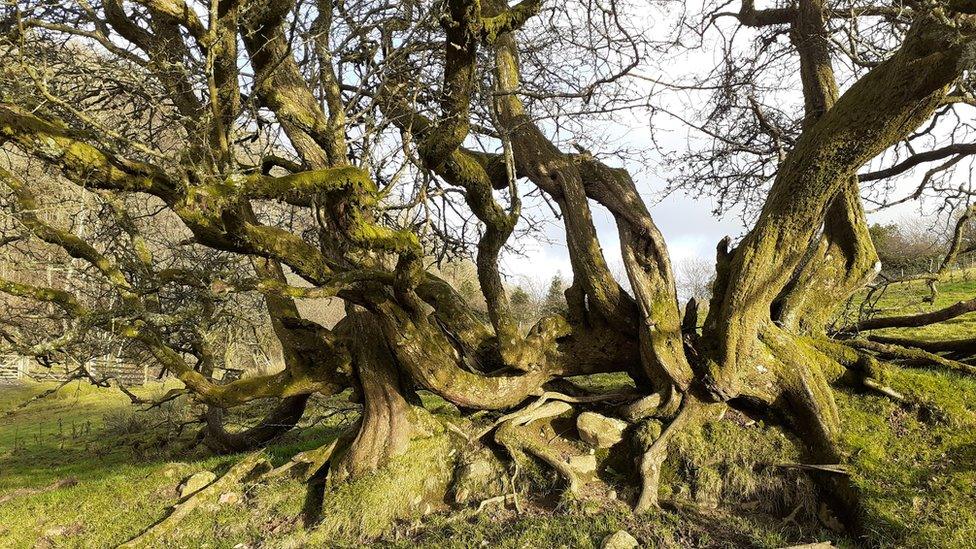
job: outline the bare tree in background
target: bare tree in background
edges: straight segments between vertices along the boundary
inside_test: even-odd
[[[714,264],[700,257],[692,257],[678,262],[676,268],[677,294],[687,300],[694,299],[699,302],[707,301],[711,293],[711,289],[715,279]]]

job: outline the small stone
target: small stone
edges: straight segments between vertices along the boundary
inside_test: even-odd
[[[241,495],[236,492],[229,492],[219,495],[218,503],[222,505],[234,505],[238,504],[241,500]]]
[[[494,470],[491,463],[485,459],[479,459],[473,461],[466,465],[468,474],[473,477],[483,480],[486,480],[494,474]]]
[[[620,530],[606,537],[601,544],[601,549],[635,549],[639,547],[639,544],[633,536],[624,530]]]
[[[173,478],[182,473],[188,466],[187,464],[178,462],[174,463],[167,464],[163,471],[163,476],[167,478]]]
[[[505,476],[504,466],[487,450],[462,454],[461,459],[462,465],[457,469],[454,479],[454,501],[459,504],[470,503],[474,501],[480,501],[503,493],[506,484],[502,480]]]
[[[45,530],[44,535],[46,537],[59,537],[67,535],[68,527],[66,526],[59,526]]]
[[[659,438],[663,430],[663,425],[659,420],[649,419],[638,424],[633,433],[633,440],[641,447],[646,448]]]
[[[625,422],[617,419],[611,418],[592,412],[584,412],[577,417],[577,428],[581,439],[588,444],[601,448],[608,448],[620,441],[623,437],[623,431],[629,425]]]
[[[85,531],[83,525],[79,523],[75,523],[70,525],[62,525],[50,528],[44,531],[44,538],[50,538],[75,536]]]
[[[180,497],[185,498],[199,491],[211,483],[216,479],[216,475],[210,471],[201,471],[187,478],[180,487]]]
[[[823,525],[832,530],[839,533],[844,531],[844,527],[834,515],[830,509],[826,504],[821,503],[818,512],[818,517]]]
[[[568,460],[569,467],[580,477],[589,477],[595,474],[597,469],[597,461],[595,455],[589,454],[585,455],[571,456]]]

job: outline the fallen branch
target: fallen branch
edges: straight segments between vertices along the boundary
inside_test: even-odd
[[[898,327],[919,327],[942,322],[972,312],[976,312],[976,298],[965,301],[961,301],[950,306],[939,310],[921,314],[884,317],[866,319],[859,322],[854,326],[848,327],[841,331],[846,332],[856,332]]]
[[[775,464],[771,464],[771,466],[779,468],[785,468],[806,470],[824,472],[842,475],[850,475],[849,469],[846,465],[840,464],[810,464],[788,463],[779,463]]]
[[[207,502],[216,501],[224,490],[238,485],[251,477],[263,474],[271,469],[271,465],[262,452],[256,452],[247,456],[235,465],[224,475],[174,507],[171,513],[139,535],[119,547],[145,547],[161,541],[172,532],[177,529],[182,522],[191,512]]]
[[[935,341],[925,341],[913,339],[890,336],[877,336],[873,335],[868,337],[870,341],[878,343],[885,344],[916,348],[931,353],[937,353],[941,352],[952,353],[976,353],[976,338]]]
[[[475,513],[481,514],[487,506],[501,503],[502,505],[514,504],[515,500],[514,494],[507,494],[488,498],[480,502]]]
[[[300,476],[304,482],[308,480],[324,467],[334,454],[339,442],[339,437],[330,444],[298,453],[288,462],[271,471],[268,476],[279,476],[289,474],[295,476]]]
[[[861,380],[865,387],[882,395],[904,404],[906,400],[905,396],[891,388],[881,384],[870,378],[865,378]]]
[[[976,367],[965,363],[943,357],[937,354],[920,349],[910,347],[907,342],[913,341],[896,339],[898,342],[907,341],[903,343],[895,344],[877,341],[873,338],[869,340],[857,339],[843,342],[855,348],[871,351],[891,357],[924,362],[941,366],[950,370],[971,375],[976,375]]]
[[[523,408],[500,417],[487,427],[470,438],[471,442],[482,438],[504,422],[517,419],[531,413],[548,401],[553,400],[568,403],[590,403],[615,400],[625,400],[639,398],[645,395],[633,392],[625,392],[580,396],[571,396],[556,392],[546,391],[537,395],[537,399]]]

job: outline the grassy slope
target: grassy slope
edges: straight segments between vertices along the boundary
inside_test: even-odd
[[[913,547],[972,547],[976,536],[976,378],[927,370],[892,369],[891,387],[926,404],[926,410],[909,413],[885,398],[839,393],[838,402],[845,421],[844,440],[852,452],[855,466],[855,480],[863,491],[868,531],[878,545]],[[919,313],[941,308],[976,296],[976,270],[952,273],[950,280],[940,284],[935,304],[921,304],[921,297],[929,294],[924,284],[916,283],[895,286],[887,291],[878,304],[883,316]],[[976,336],[976,314],[968,314],[944,323],[920,328],[884,330],[880,333],[936,340]]]
[[[213,458],[189,464],[168,464],[165,460],[133,459],[124,436],[105,436],[105,418],[126,408],[127,398],[118,391],[99,389],[75,382],[52,396],[31,405],[24,410],[0,420],[0,494],[8,494],[15,489],[42,489],[56,481],[72,477],[78,480],[77,485],[33,495],[25,494],[0,505],[0,546],[30,547],[47,533],[68,545],[110,546],[137,534],[142,526],[163,516],[173,497],[173,483],[196,471],[220,466],[223,460]],[[0,387],[0,410],[8,410],[31,395],[52,386],[48,383],[19,387]],[[63,539],[55,534],[61,529],[78,534]]]
[[[2,413],[50,385],[0,387],[0,494],[21,494],[0,505],[0,547],[110,547],[131,537],[163,516],[177,498],[176,485],[189,474],[206,469],[221,471],[236,458],[213,458],[198,453],[180,454],[187,438],[152,436],[152,425],[181,410],[156,411],[148,420],[132,420],[126,398],[117,391],[74,384],[5,418]],[[726,419],[703,426],[704,437],[683,439],[665,472],[665,494],[687,504],[674,511],[637,520],[618,502],[595,506],[585,502],[564,502],[553,512],[532,508],[516,521],[511,512],[497,511],[468,516],[433,514],[420,523],[402,525],[376,545],[399,547],[541,547],[591,547],[617,528],[626,528],[649,546],[676,547],[782,546],[794,541],[832,538],[825,532],[800,532],[791,524],[740,510],[775,499],[767,479],[748,474],[762,463],[795,459],[795,452],[775,430]],[[882,398],[839,391],[837,398],[845,423],[844,441],[853,456],[855,481],[863,491],[870,544],[903,547],[971,547],[976,529],[976,380],[918,369],[893,371],[891,386],[928,403],[925,413],[909,412]],[[310,538],[299,519],[305,493],[302,487],[291,481],[248,487],[247,506],[225,506],[192,516],[168,547],[226,547],[263,540],[276,547],[300,546]],[[270,448],[277,461],[336,434],[334,419]],[[889,292],[881,303],[893,313],[929,310],[933,305],[917,306],[923,287],[913,286]],[[976,334],[976,314],[943,325],[912,332],[927,337],[964,337]],[[937,308],[976,295],[976,282],[960,279],[941,285]],[[737,502],[730,511],[696,509],[690,504],[716,498]],[[35,494],[22,493],[23,489],[41,489],[67,477],[77,478],[77,485]],[[161,387],[149,387],[147,393],[163,391]]]
[[[177,501],[180,481],[203,469],[220,473],[237,460],[236,456],[212,457],[200,451],[183,452],[193,434],[193,428],[179,436],[157,426],[169,420],[180,421],[188,410],[171,406],[149,413],[134,413],[128,399],[118,390],[97,388],[75,381],[50,396],[4,418],[4,413],[56,383],[35,383],[19,386],[0,386],[0,496],[15,495],[0,506],[0,548],[45,546],[66,547],[112,547],[126,541],[166,515],[168,508]],[[232,507],[193,518],[187,525],[185,539],[173,546],[195,547],[208,540],[215,546],[233,546],[229,539],[258,538],[267,536],[268,521],[251,521],[240,525],[240,510]],[[285,440],[268,451],[275,462],[281,462],[295,453],[337,436],[335,416]],[[274,516],[285,506],[281,516],[298,516],[304,492],[299,488],[262,498],[262,511]],[[157,384],[137,391],[143,397],[161,396],[168,387]],[[78,481],[74,486],[44,491],[53,483],[70,478]],[[234,536],[225,537],[229,527]]]

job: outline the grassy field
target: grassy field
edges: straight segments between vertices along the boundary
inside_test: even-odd
[[[883,397],[839,390],[836,395],[844,422],[843,442],[853,462],[852,478],[862,492],[867,538],[856,544],[840,535],[787,520],[806,490],[803,478],[756,474],[760,462],[796,459],[796,448],[777,430],[730,415],[702,426],[701,437],[680,439],[664,473],[663,495],[678,503],[667,511],[637,520],[620,501],[562,501],[555,509],[529,506],[521,517],[505,510],[451,514],[435,512],[416,523],[401,524],[372,544],[388,547],[597,547],[605,535],[624,527],[648,547],[778,547],[794,543],[829,539],[842,546],[865,545],[885,547],[972,547],[976,534],[976,379],[938,371],[894,369],[889,385],[926,405],[911,412]],[[178,499],[178,484],[196,471],[226,471],[240,456],[214,457],[191,444],[198,427],[178,428],[194,412],[188,404],[177,402],[149,412],[137,412],[121,392],[75,382],[21,409],[16,406],[53,385],[35,383],[0,387],[0,547],[111,547],[128,540],[162,518]],[[294,480],[248,485],[241,504],[228,504],[194,513],[165,547],[248,547],[357,546],[359,540],[318,536],[302,524],[301,513],[307,492]],[[961,273],[941,286],[936,304],[921,304],[924,285],[911,285],[887,291],[879,305],[889,314],[927,311],[976,296],[976,273]],[[296,452],[329,441],[354,419],[354,413],[326,416],[324,402],[318,402],[303,429],[292,433],[268,450],[278,464]],[[971,337],[976,335],[976,313],[939,326],[910,331],[915,337]],[[755,508],[781,498],[789,491],[794,498],[760,514]],[[160,385],[140,389],[144,397],[162,393],[168,388]],[[706,490],[717,478],[720,490]]]
[[[838,392],[838,400],[845,422],[844,440],[853,455],[855,481],[862,490],[870,536],[879,545],[909,547],[974,547],[976,538],[976,378],[929,370],[893,368],[890,384],[894,389],[925,404],[924,408],[914,413],[906,411],[886,398]],[[921,302],[929,291],[923,282],[890,286],[878,302],[879,316],[907,315],[939,309],[976,296],[976,270],[956,271],[938,286],[938,296],[933,304]],[[919,328],[882,330],[877,333],[935,340],[976,337],[976,312],[939,324]]]

